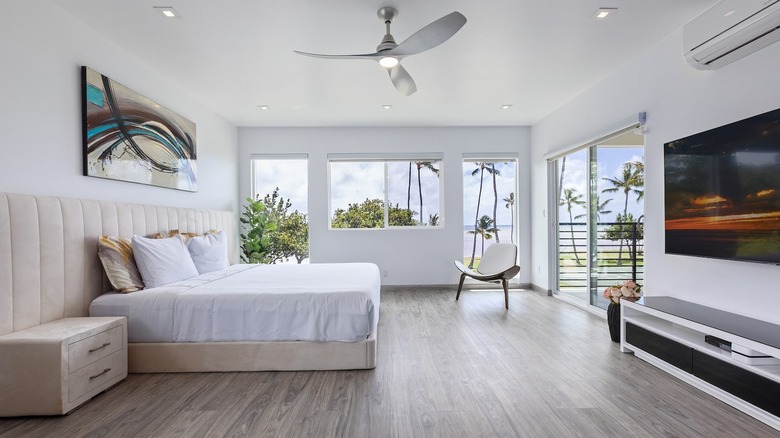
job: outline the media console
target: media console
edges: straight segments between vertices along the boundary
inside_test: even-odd
[[[643,297],[637,302],[621,301],[621,352],[633,352],[635,356],[648,362],[780,431],[780,325],[750,318],[670,297]]]

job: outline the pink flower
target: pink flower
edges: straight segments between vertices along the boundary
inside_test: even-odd
[[[604,290],[603,296],[611,302],[615,304],[620,304],[620,298],[626,298],[634,301],[641,296],[641,287],[635,282],[631,280],[627,280],[620,284],[608,287]]]

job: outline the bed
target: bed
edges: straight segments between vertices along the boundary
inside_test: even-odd
[[[237,220],[232,212],[189,209],[64,198],[0,193],[0,335],[65,317],[95,315],[107,312],[129,317],[128,359],[130,372],[179,372],[368,369],[376,366],[376,340],[379,312],[379,271],[375,265],[362,263],[282,266],[238,265]],[[108,293],[111,289],[97,255],[97,240],[100,235],[147,235],[174,229],[194,234],[221,229],[230,239],[228,247],[232,267],[171,284],[127,294]],[[271,315],[291,326],[297,321],[298,331],[274,337],[236,335],[266,326]],[[137,314],[167,312],[168,321],[155,323],[168,328],[154,334]],[[248,315],[243,322],[234,317],[218,323],[208,319],[213,310],[232,307]],[[352,305],[353,310],[327,310],[332,300],[339,295]],[[268,299],[285,295],[283,301],[292,308],[276,314]],[[206,319],[185,321],[176,315],[189,312],[205,315]],[[238,304],[237,292],[249,292],[251,305]],[[278,316],[285,313],[295,316],[291,321]],[[306,302],[314,305],[305,310],[300,306]],[[352,311],[354,318],[344,317]]]

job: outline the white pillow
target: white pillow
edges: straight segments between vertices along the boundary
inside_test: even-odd
[[[170,238],[158,239],[151,239],[136,235],[132,237],[133,254],[138,268],[146,288],[151,288],[190,278],[199,275],[185,244],[178,235]]]
[[[229,266],[226,238],[223,232],[219,232],[193,237],[187,240],[186,244],[195,266],[199,274],[220,270]]]

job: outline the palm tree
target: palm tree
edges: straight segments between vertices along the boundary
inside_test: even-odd
[[[468,234],[474,234],[475,237],[480,234],[481,238],[481,255],[484,255],[484,246],[485,240],[489,240],[493,238],[493,233],[499,231],[493,226],[494,224],[493,220],[487,215],[483,215],[479,220],[475,229],[468,231]],[[473,265],[473,256],[471,261],[470,266]]]
[[[479,221],[479,212],[480,208],[483,183],[484,172],[487,167],[487,163],[476,162],[477,169],[476,169],[470,174],[474,177],[478,172],[480,175],[480,184],[475,216],[474,233],[469,230],[469,234],[474,234],[472,254],[471,260],[469,264],[469,268],[473,268],[473,266],[476,250],[476,231],[478,227]]]
[[[626,162],[622,169],[622,173],[619,177],[613,178],[604,177],[601,178],[612,184],[612,188],[603,189],[601,193],[614,193],[620,191],[624,193],[625,197],[623,214],[623,218],[627,218],[627,207],[629,194],[633,193],[637,195],[637,202],[642,199],[644,193],[643,189],[644,185],[644,165],[637,165],[638,162]],[[618,265],[622,265],[622,260],[621,258],[623,241],[621,239],[619,252]]]
[[[572,245],[577,265],[582,264],[578,256],[577,249],[574,236],[573,227],[572,206],[583,206],[587,203],[582,198],[583,194],[577,194],[575,188],[563,188],[563,194],[559,202],[559,206],[566,206],[570,220],[570,232]]]
[[[514,243],[513,237],[514,225],[514,209],[515,201],[514,192],[511,192],[509,196],[502,200],[506,203],[505,207],[510,210],[511,220],[511,226],[510,239],[511,243]]]
[[[494,193],[493,221],[494,225],[497,225],[497,212],[498,198],[496,177],[500,175],[500,171],[495,168],[495,163],[490,163],[490,168],[486,169],[492,176],[492,178]],[[498,233],[496,233],[496,243],[500,242],[500,239]]]
[[[425,223],[423,219],[423,200],[420,175],[421,177],[421,169],[424,168],[428,169],[434,173],[438,177],[439,173],[439,169],[435,168],[431,162],[415,162],[417,170],[418,189],[420,201],[420,223],[423,224]]]
[[[559,200],[562,196],[563,183],[566,164],[566,156],[564,156],[561,161],[561,167],[559,176],[558,193]]]
[[[412,163],[410,160],[409,164],[408,173],[408,178],[407,199],[407,210],[410,210],[411,189],[412,173]]]
[[[597,222],[600,221],[601,214],[605,215],[613,213],[611,210],[606,210],[607,204],[613,200],[612,198],[608,199],[601,203],[600,196],[597,195],[596,201],[597,211],[596,209],[597,217]],[[587,212],[574,217],[574,219],[578,220],[587,216]]]
[[[628,163],[630,165],[638,172],[640,173],[640,177],[643,183],[644,181],[644,175],[645,165],[643,161],[633,161]]]
[[[624,193],[625,197],[623,215],[627,216],[627,206],[629,195],[632,192],[637,195],[637,202],[643,197],[644,177],[643,173],[644,166],[637,167],[635,162],[626,162],[622,169],[622,173],[619,177],[613,178],[605,177],[601,178],[610,183],[613,187],[602,190],[602,193],[614,193],[620,191]]]

